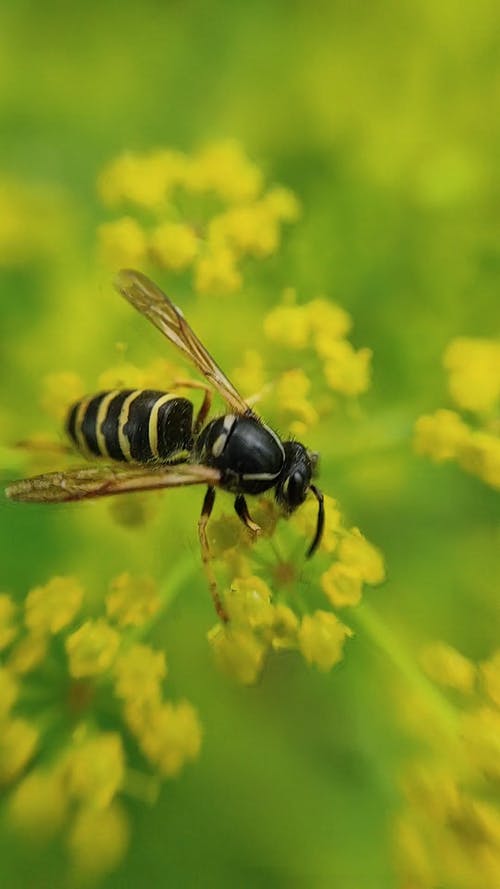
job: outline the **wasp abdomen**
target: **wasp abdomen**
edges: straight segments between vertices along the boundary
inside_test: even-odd
[[[139,390],[112,390],[83,398],[71,407],[66,424],[68,434],[78,449],[84,453],[116,460],[144,463],[153,460],[167,461],[179,452],[191,449],[192,442],[193,406],[189,400],[156,390],[143,389]]]

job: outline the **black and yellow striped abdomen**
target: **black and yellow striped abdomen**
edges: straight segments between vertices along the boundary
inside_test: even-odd
[[[193,406],[189,400],[156,390],[128,390],[109,391],[83,398],[71,407],[66,424],[67,433],[78,449],[86,455],[94,455],[120,461],[144,463],[154,460],[168,461],[180,452],[190,450],[192,445]]]

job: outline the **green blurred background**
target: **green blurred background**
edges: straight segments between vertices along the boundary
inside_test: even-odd
[[[339,500],[347,517],[385,552],[388,581],[370,595],[369,610],[411,658],[430,639],[444,639],[475,660],[487,657],[498,641],[498,495],[454,466],[437,467],[411,455],[412,424],[419,414],[448,404],[441,355],[453,336],[498,334],[500,87],[498,68],[499,5],[491,0],[462,5],[453,2],[293,3],[178,2],[38,4],[17,0],[0,8],[0,183],[15,179],[40,190],[26,244],[0,256],[2,444],[51,426],[39,407],[39,377],[53,370],[76,370],[91,379],[113,362],[116,340],[129,341],[136,361],[151,359],[162,347],[155,334],[116,303],[106,274],[95,268],[95,229],[105,217],[94,186],[101,167],[121,151],[166,145],[187,150],[215,138],[236,137],[270,177],[295,189],[305,209],[279,256],[262,268],[256,305],[244,306],[245,293],[222,305],[230,334],[216,347],[221,366],[234,367],[252,329],[258,334],[258,312],[277,301],[281,288],[292,283],[306,300],[324,291],[354,316],[354,343],[374,350],[374,383],[357,422],[345,418],[318,432],[323,488]],[[166,783],[156,807],[130,803],[134,829],[130,853],[120,869],[103,882],[106,887],[150,885],[393,889],[399,885],[391,857],[391,825],[399,806],[398,769],[412,743],[400,728],[389,694],[402,683],[401,666],[354,615],[347,620],[357,630],[343,663],[329,675],[317,674],[292,655],[272,660],[257,688],[237,688],[215,670],[205,638],[213,616],[195,569],[155,635],[168,654],[170,694],[188,697],[198,709],[206,731],[201,756],[177,781]],[[56,573],[80,573],[98,600],[109,576],[127,568],[146,572],[177,556],[166,509],[155,519],[155,552],[148,551],[148,534],[112,526],[107,512],[26,509],[0,504],[2,551],[1,585],[21,599],[29,588]],[[58,848],[26,854],[4,830],[0,839],[3,887],[63,886],[65,870]],[[183,517],[182,546],[194,550],[199,495],[175,495],[176,517]],[[218,321],[207,303],[201,310],[204,338],[213,344]],[[57,324],[58,313],[71,320],[74,305],[74,328]]]

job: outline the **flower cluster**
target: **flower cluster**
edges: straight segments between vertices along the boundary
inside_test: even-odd
[[[0,595],[0,648],[3,656],[0,671],[0,782],[8,792],[7,817],[15,830],[40,842],[63,831],[72,862],[81,871],[96,875],[114,868],[126,852],[130,829],[122,795],[129,794],[153,801],[162,779],[176,776],[187,762],[197,757],[201,742],[201,729],[195,709],[185,699],[175,703],[164,698],[163,684],[168,672],[164,653],[140,641],[149,621],[158,613],[163,603],[153,580],[123,574],[113,580],[105,599],[106,615],[84,618],[84,589],[74,577],[54,577],[47,583],[29,591],[23,609],[17,608],[8,594]]]
[[[496,889],[500,882],[500,806],[494,792],[500,779],[500,651],[496,651],[486,662],[476,664],[447,644],[440,642],[428,646],[421,654],[421,664],[424,671],[450,698],[425,713],[418,706],[413,709],[412,726],[427,745],[427,753],[406,767],[401,781],[406,807],[399,817],[395,829],[395,844],[401,883],[419,889],[432,889],[436,886],[451,886],[463,889]]]
[[[275,253],[279,246],[282,224],[295,221],[299,214],[298,201],[292,192],[279,185],[265,190],[263,172],[248,159],[240,145],[232,140],[212,144],[190,155],[168,149],[162,149],[142,154],[127,153],[115,159],[102,172],[98,185],[101,199],[109,207],[126,207],[128,214],[102,225],[99,232],[102,257],[115,269],[123,265],[142,266],[147,260],[175,274],[192,268],[195,290],[200,293],[232,293],[240,290],[243,282],[241,264],[244,257],[263,258]]]
[[[344,642],[354,634],[333,611],[358,605],[364,584],[379,584],[385,577],[383,560],[379,551],[365,539],[358,529],[345,527],[337,505],[333,498],[325,496],[326,524],[319,552],[305,570],[298,552],[304,545],[305,535],[312,535],[316,519],[316,504],[311,498],[287,523],[281,522],[279,528],[280,546],[287,546],[288,556],[280,555],[273,537],[280,515],[272,503],[263,500],[254,512],[269,550],[267,559],[263,554],[264,540],[254,548],[240,522],[227,516],[209,526],[210,543],[225,589],[224,603],[230,621],[226,624],[218,623],[208,634],[218,664],[238,681],[249,685],[258,679],[266,658],[272,651],[298,651],[309,665],[327,672],[342,659]]]
[[[500,399],[500,342],[496,340],[463,338],[452,340],[445,352],[443,362],[448,374],[448,386],[451,397],[457,407],[471,415],[471,421],[467,422],[457,410],[441,409],[432,414],[420,416],[415,427],[415,448],[417,453],[425,455],[437,462],[455,460],[464,469],[495,489],[500,489],[500,428],[498,414]]]

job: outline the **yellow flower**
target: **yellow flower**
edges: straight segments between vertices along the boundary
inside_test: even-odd
[[[291,433],[301,434],[311,425],[317,422],[319,414],[307,398],[311,385],[310,379],[302,369],[298,368],[283,373],[278,380],[275,389],[275,397],[281,411],[290,413],[295,417],[299,418],[302,425],[300,432],[291,424]]]
[[[68,840],[68,845],[74,866],[79,873],[93,878],[111,871],[115,869],[124,857],[128,847],[130,835],[129,823],[123,808],[116,803],[104,808],[97,809],[90,805],[82,809],[78,812],[70,829]]]
[[[84,388],[82,380],[78,374],[69,371],[47,374],[42,381],[43,389],[41,403],[43,410],[61,424],[66,417],[69,407],[84,395]]]
[[[335,357],[336,353],[335,343],[345,337],[352,327],[352,320],[350,315],[341,307],[335,303],[323,298],[317,298],[307,303],[306,308],[308,315],[309,326],[313,334],[316,351],[322,358]]]
[[[482,678],[488,695],[500,709],[500,648],[488,660],[482,663],[480,669]]]
[[[475,475],[494,488],[500,488],[500,438],[489,433],[480,430],[471,432],[462,444],[458,453],[458,462],[465,470]]]
[[[480,413],[492,411],[500,397],[500,341],[477,338],[460,337],[450,342],[444,354],[443,363],[449,374],[448,383],[451,396],[457,405],[464,409]]]
[[[0,784],[6,784],[14,780],[26,766],[33,756],[37,747],[39,738],[39,732],[33,725],[23,718],[12,718],[0,724]]]
[[[109,619],[115,621],[120,627],[133,626],[141,626],[158,612],[161,607],[161,600],[157,586],[154,580],[148,577],[132,577],[129,573],[125,572],[114,579],[111,584],[109,593],[106,598],[106,610]]]
[[[198,292],[203,293],[219,292],[223,294],[233,293],[241,288],[242,278],[237,268],[234,253],[224,245],[213,244],[208,247],[207,252],[198,259],[195,271],[195,287]]]
[[[87,620],[77,631],[66,637],[65,646],[69,662],[69,673],[75,678],[95,676],[105,673],[113,664],[120,642],[120,634],[108,625],[104,619]]]
[[[47,637],[30,633],[20,638],[10,653],[8,664],[10,670],[15,674],[22,675],[30,672],[43,662],[46,655],[48,646],[47,641]]]
[[[14,789],[8,801],[8,814],[10,822],[16,830],[28,836],[32,839],[42,841],[47,840],[55,834],[63,825],[67,808],[67,798],[63,788],[60,771],[46,771],[39,769],[29,773]]]
[[[263,664],[267,646],[254,635],[252,631],[246,628],[232,628],[231,625],[225,626],[217,625],[208,633],[208,638],[214,652],[215,659],[220,669],[240,683],[250,685],[254,683],[260,674]]]
[[[442,642],[436,642],[429,645],[421,652],[420,663],[425,673],[439,685],[456,689],[466,694],[470,694],[474,688],[476,676],[476,668],[474,664],[454,648]]]
[[[385,578],[385,570],[384,561],[381,552],[362,535],[358,528],[352,528],[342,539],[339,546],[339,559],[346,564],[357,569],[363,581],[372,585],[381,583]]]
[[[242,365],[232,371],[231,377],[239,391],[247,397],[259,393],[264,388],[266,380],[264,370],[263,359],[258,351],[247,349],[243,353],[243,361]]]
[[[295,194],[288,188],[281,186],[274,186],[266,192],[261,201],[261,202],[275,219],[286,222],[294,222],[300,217],[300,204]]]
[[[113,221],[101,224],[98,228],[99,253],[102,261],[109,267],[113,269],[131,266],[139,266],[143,264],[147,251],[147,241],[145,233],[137,221],[128,215]]]
[[[316,664],[320,670],[327,671],[342,659],[343,647],[346,637],[352,636],[352,631],[340,622],[336,616],[330,612],[318,610],[311,615],[306,615],[302,620],[298,636],[300,650],[308,664]]]
[[[324,495],[325,525],[322,540],[320,546],[320,550],[325,552],[331,554],[337,549],[339,534],[342,528],[342,517],[337,502],[330,495]],[[316,526],[318,508],[316,499],[311,496],[309,496],[305,503],[292,515],[291,520],[303,536],[307,537],[311,536]]]
[[[273,633],[271,643],[273,649],[278,651],[297,647],[297,637],[299,626],[299,620],[297,616],[291,608],[279,602],[273,609]]]
[[[17,681],[13,675],[4,667],[0,666],[0,718],[3,718],[7,716],[18,697],[19,690]]]
[[[372,351],[366,347],[356,351],[347,340],[336,340],[330,344],[328,356],[324,364],[324,372],[327,383],[331,389],[349,396],[353,396],[363,393],[369,388],[371,380],[371,366]]]
[[[356,606],[361,600],[363,579],[358,568],[352,565],[348,565],[341,562],[335,562],[331,566],[321,577],[321,586],[331,603],[336,607]]]
[[[270,311],[264,318],[264,332],[266,337],[273,342],[294,349],[303,349],[309,344],[310,326],[310,318],[307,307],[294,305],[292,301],[295,297],[293,291],[286,291],[284,295],[284,302]]]
[[[469,428],[456,412],[442,409],[431,415],[423,415],[416,422],[414,444],[416,452],[421,455],[426,455],[439,462],[455,458],[470,434]]]
[[[198,756],[201,745],[201,727],[195,709],[186,701],[182,701],[177,704],[165,702],[150,709],[149,715],[138,732],[138,738],[141,748],[148,759],[159,768],[161,774],[170,777],[177,776],[187,761],[193,760]]]
[[[12,599],[8,594],[0,593],[0,651],[4,649],[11,643],[17,632],[17,627],[15,626],[16,606]]]
[[[164,222],[153,231],[150,241],[151,249],[155,257],[162,266],[177,271],[184,269],[192,263],[198,251],[198,240],[193,229],[187,224]]]
[[[121,202],[129,202],[150,209],[155,209],[164,204],[172,189],[184,181],[187,168],[187,160],[181,152],[161,149],[143,153],[124,153],[112,161],[103,171],[98,180],[98,189],[103,202],[113,206]]]
[[[213,243],[226,243],[238,256],[251,255],[258,257],[268,256],[276,251],[279,244],[279,230],[276,221],[265,204],[261,202],[234,207],[213,218],[209,227],[209,240]]]
[[[471,763],[475,768],[480,776],[485,776],[496,784],[500,781],[500,710],[487,706],[482,706],[461,715],[460,728],[464,743],[467,747],[468,756]]]
[[[161,693],[161,683],[167,674],[167,667],[164,652],[159,652],[144,644],[134,644],[122,654],[118,656],[114,666],[115,686],[116,694],[121,698],[128,700],[154,701],[159,700]]]
[[[218,195],[221,199],[229,203],[243,202],[256,199],[262,188],[262,174],[258,167],[249,161],[240,144],[232,140],[229,140],[211,144],[197,153],[189,166],[186,177],[186,185],[188,189],[197,192],[204,192],[211,191]]]
[[[99,808],[105,808],[109,805],[123,785],[125,773],[125,760],[121,736],[115,732],[106,732],[82,741],[76,740],[73,746],[68,750],[64,759],[64,771],[69,793],[75,798]]]
[[[273,607],[271,603],[271,591],[269,587],[263,580],[256,576],[250,576],[243,578],[237,577],[232,581],[230,590],[225,597],[225,604],[232,623],[236,625],[242,625],[252,629],[272,626],[274,618]]]
[[[25,605],[25,623],[32,633],[38,635],[49,633],[55,634],[70,624],[80,609],[83,598],[83,590],[77,579],[70,576],[52,577],[48,583],[43,586],[33,588],[28,594]]]

